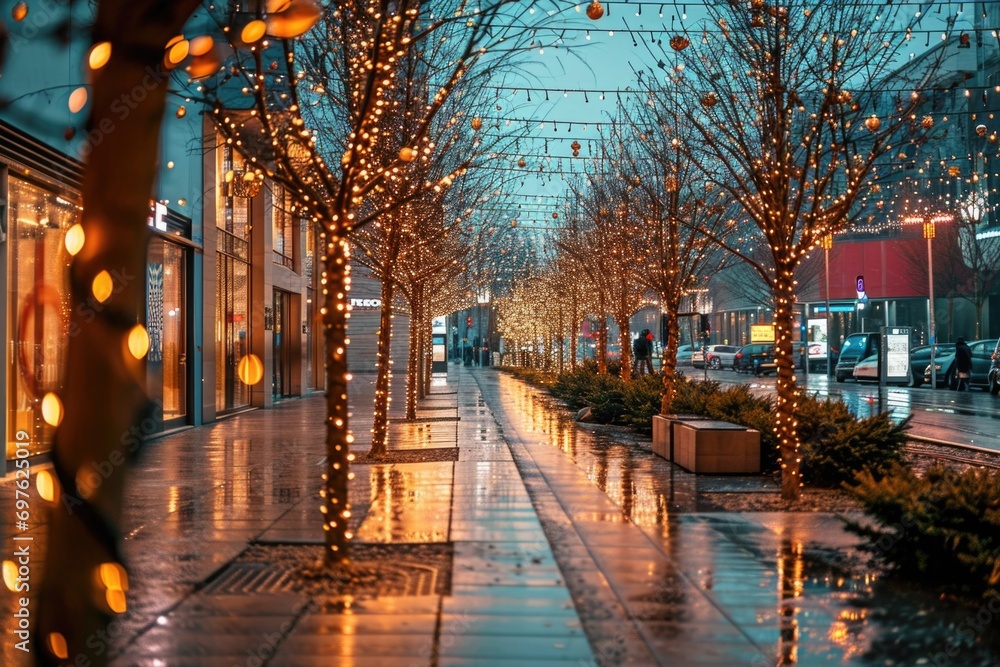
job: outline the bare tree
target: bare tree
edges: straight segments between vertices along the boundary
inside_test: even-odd
[[[848,226],[857,208],[855,204],[872,177],[873,164],[890,148],[889,140],[919,102],[920,93],[934,74],[934,63],[928,61],[911,90],[904,91],[892,108],[877,108],[874,92],[886,86],[904,40],[897,24],[904,20],[898,8],[851,0],[820,2],[798,0],[778,6],[765,2],[708,5],[706,22],[669,40],[669,60],[675,63],[657,100],[678,110],[697,137],[683,145],[688,157],[742,208],[771,252],[766,262],[756,261],[731,244],[721,244],[752,264],[775,296],[776,359],[778,370],[775,428],[781,456],[783,497],[796,500],[801,490],[799,443],[795,415],[799,392],[793,371],[793,307],[796,300],[795,275],[802,259],[826,235]]]
[[[250,164],[289,189],[303,215],[322,230],[322,307],[327,379],[327,459],[322,506],[327,563],[345,559],[350,535],[347,525],[350,512],[347,490],[352,435],[349,428],[347,393],[346,296],[349,272],[348,234],[408,202],[406,193],[417,194],[415,190],[396,188],[412,176],[420,162],[434,159],[436,149],[431,131],[451,96],[475,67],[527,44],[528,9],[511,0],[497,0],[476,6],[457,0],[429,7],[417,0],[347,0],[326,6],[316,28],[299,41],[266,39],[268,18],[260,6],[256,20],[265,22],[263,31],[236,14],[229,21],[244,20],[243,29],[225,31],[234,55],[213,81],[202,85],[200,93],[212,103],[212,119],[223,136],[247,155]],[[394,110],[401,109],[416,70],[434,93],[424,105],[415,105],[403,131],[397,126]],[[467,160],[436,182],[423,182],[424,189],[449,187],[469,165]],[[446,56],[432,61],[419,55],[434,53],[437,44],[445,44]],[[541,12],[539,21],[546,21],[550,12]],[[246,111],[241,115],[230,112],[234,108]]]

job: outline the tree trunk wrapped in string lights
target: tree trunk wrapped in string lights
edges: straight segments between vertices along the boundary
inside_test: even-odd
[[[69,341],[61,397],[52,396],[46,420],[58,426],[52,448],[52,470],[38,473],[39,495],[52,502],[43,579],[33,628],[35,644],[31,652],[38,665],[76,664],[105,665],[108,653],[94,649],[94,637],[106,636],[109,619],[125,612],[128,581],[119,548],[126,466],[137,450],[131,445],[153,408],[145,392],[145,357],[150,340],[140,323],[145,293],[147,222],[157,165],[158,143],[170,72],[163,67],[166,43],[177,34],[199,3],[191,1],[101,0],[97,5],[93,47],[89,61],[92,77],[88,129],[113,125],[114,132],[95,132],[101,139],[88,144],[82,192],[84,208],[76,233],[75,255],[70,268]],[[114,111],[120,99],[135,90],[144,90],[143,98],[129,97],[133,104],[124,119]],[[99,465],[113,468],[107,476],[93,476]]]

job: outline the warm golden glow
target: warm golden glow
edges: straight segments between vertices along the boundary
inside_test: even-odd
[[[128,345],[129,351],[135,359],[141,359],[145,357],[149,349],[150,341],[148,333],[145,327],[141,324],[137,324],[129,331],[128,338]]]
[[[254,385],[260,382],[263,376],[263,365],[260,359],[254,354],[250,354],[245,356],[239,361],[237,369],[238,376],[241,381],[248,385]]]
[[[114,589],[108,589],[105,596],[108,606],[112,612],[120,614],[125,613],[127,610],[125,591]]]
[[[42,415],[44,422],[52,426],[58,426],[62,420],[63,414],[63,407],[60,399],[55,393],[49,392],[42,398],[41,405]]]
[[[99,575],[102,583],[106,588],[111,589],[124,591],[128,590],[128,578],[127,573],[122,565],[112,562],[106,562],[99,565]]]
[[[4,585],[11,591],[17,591],[17,573],[18,569],[16,563],[10,560],[4,560],[2,566]]]
[[[86,105],[88,100],[88,90],[84,87],[79,87],[71,92],[68,103],[69,110],[73,113],[77,113],[83,109]]]
[[[64,659],[68,658],[68,649],[65,637],[61,633],[53,632],[48,635],[47,644],[49,651],[59,659]]]
[[[321,8],[312,0],[293,0],[287,1],[283,0],[277,3],[269,3],[269,5],[276,4],[280,9],[271,13],[267,19],[267,34],[282,39],[291,39],[302,35],[312,28],[321,16]]]
[[[40,470],[36,476],[36,488],[40,497],[47,502],[55,502],[57,495],[57,490],[55,478],[48,470]]]
[[[258,19],[250,22],[245,26],[241,32],[241,39],[244,43],[251,44],[257,42],[264,36],[267,29],[267,26],[264,21]]]
[[[416,156],[415,152],[412,148],[408,147],[404,147],[400,150],[399,157],[403,162],[411,162]]]
[[[27,3],[22,1],[15,4],[12,10],[12,17],[14,21],[19,22],[26,18],[28,14],[28,10]]]
[[[109,271],[103,270],[93,279],[92,286],[92,294],[98,302],[103,303],[113,294],[113,281]]]
[[[88,63],[92,70],[96,70],[102,68],[109,61],[112,51],[112,47],[110,42],[104,41],[94,45],[89,52]]]
[[[213,48],[215,43],[213,38],[208,35],[201,35],[190,40],[189,52],[191,56],[198,57],[203,56],[209,53]]]
[[[167,55],[167,62],[169,67],[175,67],[181,63],[189,54],[190,48],[190,42],[182,37],[175,38],[168,46]]]
[[[186,114],[186,107],[182,105],[177,108],[175,116],[176,115],[177,118],[183,118]]]
[[[64,244],[67,251],[71,256],[77,255],[83,248],[85,241],[85,233],[82,226],[77,222],[67,230],[64,240]]]

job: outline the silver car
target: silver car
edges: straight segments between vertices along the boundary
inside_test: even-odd
[[[704,357],[710,369],[716,370],[724,368],[733,368],[736,353],[738,349],[736,346],[718,344],[720,345],[710,345],[705,348]],[[697,367],[702,367],[704,362],[693,357],[693,364]]]

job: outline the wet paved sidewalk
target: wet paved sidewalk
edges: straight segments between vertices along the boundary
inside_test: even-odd
[[[994,666],[1000,664],[995,613],[988,624],[976,621],[979,609],[947,605],[935,594],[885,584],[857,550],[858,542],[836,514],[819,512],[699,512],[702,497],[739,487],[759,492],[778,491],[760,478],[718,477],[690,474],[651,454],[648,441],[615,428],[575,424],[567,410],[553,409],[554,401],[541,391],[499,373],[481,373],[476,375],[485,399],[498,418],[563,571],[599,664],[705,666],[918,665]]]
[[[320,544],[318,491],[323,459],[323,400],[319,397],[291,400],[273,410],[252,412],[154,441],[134,473],[127,500],[125,552],[131,572],[130,611],[112,625],[109,639],[94,642],[94,652],[110,652],[115,666],[385,666],[644,665],[711,666],[929,664],[955,630],[955,622],[909,597],[888,600],[873,593],[878,577],[862,568],[844,566],[856,543],[835,516],[821,513],[728,513],[699,511],[699,496],[709,491],[767,486],[758,478],[709,478],[691,475],[652,455],[641,438],[577,425],[542,393],[493,370],[453,366],[421,404],[418,423],[400,422],[396,413],[390,427],[392,449],[457,449],[445,462],[355,465],[351,491],[357,543],[389,544],[432,543],[451,549],[449,589],[322,604],[280,586],[249,588],[232,583],[233,562],[252,544]],[[370,422],[374,376],[357,375],[351,387],[352,426],[360,441]],[[9,595],[0,600],[4,665],[30,664],[12,649]],[[1000,665],[976,647],[962,647],[953,665]],[[13,491],[0,483],[0,506],[10,521]],[[44,525],[33,526],[41,547]]]
[[[322,471],[324,404],[320,397],[291,400],[273,410],[252,412],[154,441],[134,472],[127,499],[124,552],[130,572],[129,612],[110,627],[110,638],[94,641],[94,655],[110,652],[115,666],[150,665],[328,665],[400,666],[593,664],[591,650],[567,590],[518,471],[470,372],[455,367],[446,381],[440,378],[420,406],[418,423],[403,423],[393,414],[390,449],[457,449],[457,461],[355,465],[351,491],[356,543],[439,543],[453,546],[449,590],[442,594],[417,594],[369,599],[347,597],[318,606],[303,595],[283,589],[244,589],[228,583],[233,561],[252,544],[321,544],[318,485]],[[370,424],[374,376],[357,375],[351,387],[352,426],[359,440]],[[5,621],[4,665],[31,664],[13,650]],[[12,493],[2,484],[3,506],[12,506]],[[41,542],[45,525],[35,526]]]

